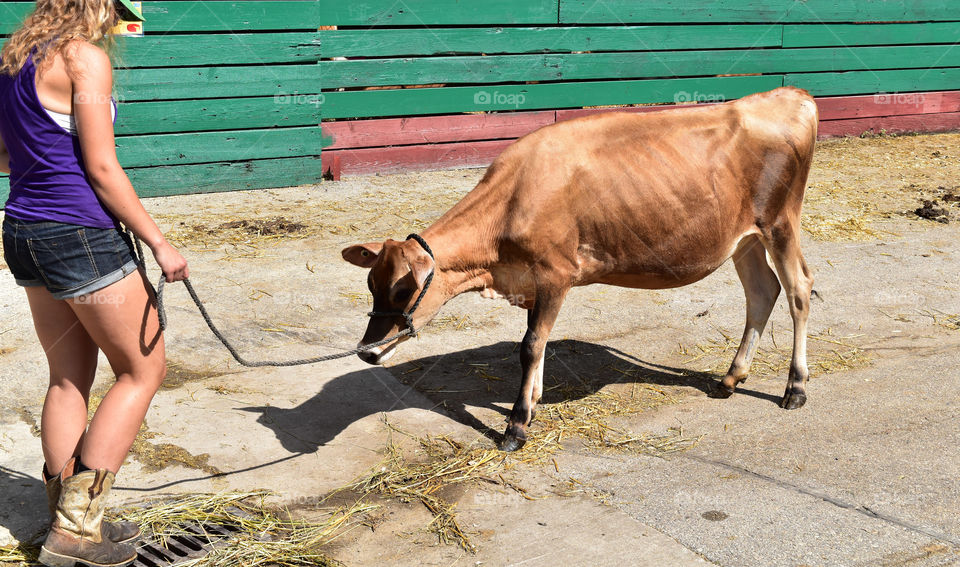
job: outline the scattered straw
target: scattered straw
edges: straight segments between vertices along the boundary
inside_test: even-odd
[[[226,244],[251,247],[284,239],[302,239],[314,234],[318,231],[303,223],[289,220],[282,216],[257,219],[245,219],[224,222],[222,214],[205,215],[192,215],[189,222],[180,220],[166,235],[169,240],[178,247],[185,247],[193,249],[205,249],[214,248]],[[162,215],[157,218],[163,219]]]
[[[216,543],[211,553],[201,558],[178,563],[178,567],[277,566],[295,566],[308,565],[333,566],[340,564],[321,553],[320,548],[360,523],[363,515],[377,507],[359,503],[330,510],[323,521],[315,522],[290,519],[289,514],[272,512],[263,502],[271,493],[264,491],[188,495],[142,507],[125,510],[120,517],[139,524],[147,537],[156,539],[163,546],[170,538],[195,531],[207,534],[207,539]],[[217,536],[205,531],[211,525],[225,526],[236,532],[228,536]]]
[[[416,438],[425,460],[412,462],[406,458],[390,438],[383,461],[366,474],[344,489],[360,494],[362,500],[371,494],[397,499],[403,502],[420,501],[434,517],[426,528],[436,534],[441,543],[453,543],[472,553],[477,549],[457,520],[455,507],[440,495],[446,487],[469,483],[486,482],[508,487],[527,499],[536,499],[521,487],[502,476],[520,465],[540,466],[550,465],[559,471],[554,455],[563,448],[563,440],[581,439],[585,447],[600,450],[626,450],[660,457],[693,447],[701,437],[687,438],[679,430],[664,436],[635,434],[607,423],[607,418],[633,414],[660,405],[677,401],[670,394],[656,387],[637,384],[628,396],[612,392],[581,393],[576,399],[555,404],[542,405],[529,431],[526,445],[515,453],[505,453],[489,446],[465,445],[446,436]],[[413,437],[385,421],[391,431]]]
[[[36,564],[40,550],[40,546],[28,543],[21,542],[15,545],[0,546],[0,564],[10,564],[27,565]]]
[[[960,330],[960,314],[951,314],[935,309],[928,309],[921,312],[921,314],[931,318],[934,325],[942,327],[949,330]]]
[[[398,499],[403,502],[420,501],[434,516],[427,528],[436,534],[442,543],[454,543],[472,553],[477,549],[457,521],[455,507],[438,494],[444,487],[482,480],[500,484],[499,474],[514,466],[509,455],[497,450],[465,446],[445,436],[424,438],[419,440],[422,450],[429,456],[426,462],[410,463],[391,439],[387,444],[385,459],[370,472],[346,488],[364,495],[375,494]],[[388,424],[392,431],[403,432]]]
[[[831,328],[819,333],[808,336],[808,365],[811,371],[824,374],[855,369],[867,366],[870,362],[870,356],[853,342],[863,335],[834,336]],[[688,365],[698,361],[702,363],[702,372],[726,372],[739,347],[740,338],[721,328],[716,328],[722,337],[711,339],[706,343],[691,346],[679,345],[679,354],[684,357],[684,364]],[[792,341],[779,347],[771,330],[773,347],[758,346],[749,372],[755,376],[767,377],[776,376],[788,369],[792,354]]]
[[[436,317],[429,323],[430,328],[440,330],[450,329],[455,330],[469,329],[476,326],[469,315],[455,316],[457,315],[445,315]]]

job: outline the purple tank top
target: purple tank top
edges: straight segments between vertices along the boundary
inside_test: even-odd
[[[10,194],[5,206],[7,216],[25,222],[40,222],[51,221],[97,228],[112,228],[120,225],[95,194],[85,170],[79,140],[57,124],[42,106],[38,98],[35,80],[36,69],[31,56],[16,77],[0,72],[0,135],[10,154]]]

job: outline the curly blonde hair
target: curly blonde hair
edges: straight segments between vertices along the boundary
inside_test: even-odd
[[[25,20],[22,25],[10,38],[1,51],[0,73],[15,75],[20,71],[31,54],[38,71],[43,72],[52,62],[52,56],[61,52],[71,41],[82,40],[101,46],[110,54],[113,46],[112,36],[107,33],[119,21],[113,0],[37,0],[35,9]]]

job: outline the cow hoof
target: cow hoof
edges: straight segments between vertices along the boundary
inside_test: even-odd
[[[523,447],[527,440],[526,431],[521,427],[513,425],[509,425],[500,444],[500,450],[507,452],[512,452],[518,450]]]
[[[806,402],[806,396],[804,392],[790,392],[788,389],[781,402],[780,407],[784,409],[797,409],[803,406]]]
[[[712,398],[725,399],[730,397],[734,393],[735,389],[727,386],[721,382],[716,382],[712,384],[711,388],[708,393],[708,396]]]

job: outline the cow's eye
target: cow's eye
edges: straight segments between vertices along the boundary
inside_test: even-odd
[[[412,289],[401,289],[396,292],[395,297],[395,301],[398,303],[406,303],[412,297],[413,291]]]

